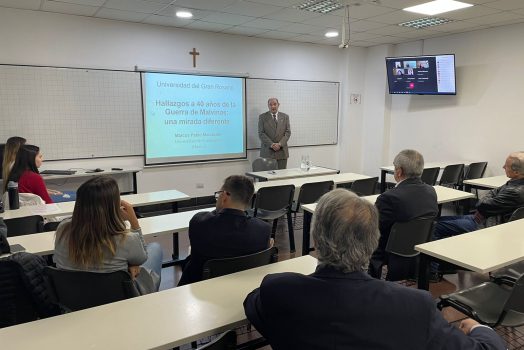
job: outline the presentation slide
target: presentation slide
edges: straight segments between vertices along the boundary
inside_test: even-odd
[[[165,73],[150,73],[146,72],[142,74],[144,115],[145,151],[145,165],[155,165],[246,158],[245,78]]]

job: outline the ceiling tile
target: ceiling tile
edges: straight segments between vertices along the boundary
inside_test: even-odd
[[[106,0],[57,0],[60,2],[73,4],[89,6],[102,6]],[[50,2],[52,1],[48,1],[46,0],[46,2]]]
[[[418,0],[380,0],[380,4],[383,6],[392,8],[397,9],[402,9],[404,8],[413,6],[418,5],[424,2],[431,1],[429,0],[424,1]]]
[[[149,2],[154,2],[166,4],[169,4],[173,2],[173,0],[143,0]]]
[[[136,22],[140,22],[144,20],[149,14],[126,11],[119,10],[106,8],[102,8],[96,13],[95,17],[123,21]]]
[[[258,35],[257,36],[257,37],[261,37],[273,39],[279,39],[288,40],[298,36],[298,34],[294,33],[279,31],[269,31]]]
[[[375,46],[379,45],[379,44],[371,42],[365,41],[355,41],[350,43],[350,46],[362,47],[366,47]]]
[[[386,24],[397,24],[417,19],[425,17],[424,15],[416,14],[411,12],[399,10],[399,11],[392,12],[385,15],[377,16],[373,17],[371,20],[375,22],[380,22]]]
[[[515,20],[524,19],[524,17],[520,15],[507,12],[501,12],[496,14],[479,17],[472,18],[467,20],[469,22],[476,23],[480,25],[488,25],[495,24],[501,22],[506,22]]]
[[[357,19],[365,19],[381,15],[392,12],[397,10],[388,7],[372,5],[372,4],[363,3],[362,5],[358,6],[349,6],[349,17]],[[345,11],[344,9],[340,9],[329,14],[333,15],[344,16]]]
[[[245,26],[264,29],[273,30],[280,28],[286,25],[289,25],[289,22],[279,21],[261,18],[260,18],[244,23],[244,27]]]
[[[373,29],[384,27],[387,24],[371,21],[362,20],[350,23],[350,28],[351,32],[360,32],[367,31]]]
[[[37,10],[40,8],[41,2],[40,0],[0,0],[0,7],[16,8],[19,9]]]
[[[266,4],[275,5],[286,7],[290,7],[298,2],[296,1],[298,0],[247,0],[250,2],[258,3],[262,4]]]
[[[247,36],[253,36],[261,34],[268,31],[265,29],[256,28],[240,26],[235,26],[222,31],[222,33],[235,34]]]
[[[319,40],[319,37],[314,35],[304,34],[305,35],[300,35],[294,38],[293,37],[293,41],[305,42],[309,43],[313,43],[318,40]]]
[[[438,26],[432,27],[436,30],[446,32],[454,32],[464,30],[472,30],[479,27],[479,25],[475,23],[464,21],[453,21],[455,22],[446,23]]]
[[[477,17],[494,14],[502,11],[495,9],[478,5],[480,6],[475,6],[468,8],[463,9],[444,13],[438,17],[442,17],[452,19],[463,20],[472,18]]]
[[[379,37],[378,37],[366,40],[366,41],[370,41],[379,44],[397,44],[403,42],[404,42],[408,39],[399,37],[391,36],[381,36]]]
[[[327,27],[341,27],[343,18],[339,16],[327,15],[322,15],[303,21],[306,23],[312,25]]]
[[[193,20],[195,19],[183,19],[171,16],[170,16],[149,15],[146,19],[142,21],[142,23],[158,25],[167,26],[183,27],[188,25],[195,21]]]
[[[351,33],[350,37],[350,41],[354,41],[352,40],[358,41],[362,40],[367,41],[373,41],[370,39],[376,38],[381,36],[373,33],[362,32],[360,33]]]
[[[241,1],[242,2],[237,2],[232,5],[227,7],[222,10],[224,12],[235,14],[250,16],[255,17],[262,17],[282,10],[284,7],[277,6],[265,4],[260,4],[251,2]]]
[[[46,1],[43,5],[42,10],[47,11],[65,14],[85,16],[93,16],[99,8],[96,6],[87,6],[61,2],[55,1]]]
[[[205,22],[210,22],[224,24],[231,26],[238,25],[254,20],[256,18],[247,16],[225,13],[219,12],[215,12],[208,16],[204,17]]]
[[[425,29],[417,29],[412,31],[399,33],[395,34],[395,36],[403,38],[426,38],[433,37],[438,35],[442,35],[444,33],[436,31]]]
[[[300,23],[292,23],[294,24],[287,25],[280,28],[279,30],[295,33],[302,34],[308,34],[314,31],[317,31],[319,28],[315,26],[312,26]]]
[[[185,28],[208,31],[219,32],[229,28],[233,26],[223,24],[207,22],[203,21],[193,21],[193,22],[185,27]]]
[[[394,35],[397,33],[405,32],[415,30],[412,28],[410,28],[397,25],[388,25],[383,27],[371,29],[366,31],[367,32],[382,35]]]
[[[104,8],[120,10],[126,11],[143,13],[152,14],[157,12],[164,8],[167,5],[154,2],[149,2],[137,0],[109,0],[103,4]]]
[[[292,22],[301,22],[318,16],[318,13],[311,12],[303,10],[300,10],[292,8],[286,8],[270,15],[264,16],[265,18],[277,20],[282,20]]]
[[[176,4],[183,7],[184,6],[192,8],[205,10],[222,11],[226,7],[235,3],[238,0],[180,0],[176,0]]]
[[[487,7],[489,7],[502,10],[511,10],[520,9],[524,8],[524,1],[520,0],[501,0],[497,1],[491,2],[484,4]]]

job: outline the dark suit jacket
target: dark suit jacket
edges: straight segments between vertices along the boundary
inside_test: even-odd
[[[506,349],[504,342],[493,330],[483,327],[475,328],[468,337],[456,327],[448,324],[437,309],[431,296],[428,292],[405,287],[391,282],[373,279],[364,272],[342,273],[330,267],[319,266],[313,275],[306,276],[295,273],[284,273],[269,275],[264,278],[260,287],[248,295],[244,302],[244,308],[248,319],[269,342],[274,350],[296,349],[407,350],[481,350]]]
[[[258,129],[259,137],[261,141],[260,157],[266,158],[283,159],[287,159],[289,155],[287,142],[291,134],[289,116],[279,111],[277,117],[278,122],[276,128],[273,117],[270,111],[267,111],[259,116]],[[274,143],[280,143],[282,147],[280,150],[275,152],[270,146]]]
[[[379,212],[379,221],[380,237],[378,251],[382,251],[385,249],[391,228],[395,222],[406,222],[416,218],[430,216],[436,217],[438,214],[438,209],[437,196],[435,190],[432,186],[425,184],[419,177],[405,179],[396,187],[381,194],[377,199],[375,204]]]
[[[188,284],[202,280],[202,274],[203,266],[206,261],[211,259],[233,257],[251,254],[267,249],[269,245],[271,230],[271,225],[257,218],[249,217],[243,211],[225,208],[218,212],[217,211],[197,213],[191,220],[189,226],[189,238],[191,246],[191,254],[182,274],[179,285]]]

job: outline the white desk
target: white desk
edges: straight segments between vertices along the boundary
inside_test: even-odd
[[[42,174],[44,181],[55,180],[73,179],[76,178],[89,177],[105,175],[111,175],[132,174],[132,193],[137,194],[137,180],[136,176],[137,172],[144,170],[140,168],[127,168],[122,170],[116,170],[106,169],[102,172],[87,172],[87,170],[76,170],[76,173],[71,175],[50,175]]]
[[[437,203],[440,205],[444,203],[463,200],[476,197],[471,193],[437,185],[434,186],[437,196]],[[309,254],[310,248],[310,227],[312,216],[316,209],[317,203],[302,205],[301,207],[304,211],[303,228],[303,232],[302,255],[306,255]],[[369,196],[361,197],[367,200],[374,204],[379,195],[373,195]]]
[[[464,180],[463,183],[470,188],[488,189],[492,189],[500,187],[510,180],[505,174],[500,176],[496,176],[476,179]]]
[[[14,210],[7,210],[0,215],[4,220],[36,215],[41,215],[45,217],[67,216],[73,213],[75,202],[60,202],[62,203],[48,204],[41,207],[31,206],[27,206]],[[125,200],[134,206],[140,206],[167,203],[173,203],[191,198],[186,194],[176,190],[167,190],[165,191],[161,191],[127,195],[121,196],[121,199]]]
[[[268,181],[256,182],[254,185],[255,189],[255,193],[257,193],[259,189],[267,187],[279,186],[284,185],[295,185],[295,195],[297,196],[300,189],[303,184],[310,183],[328,181],[334,181],[335,186],[347,183],[351,183],[357,180],[370,178],[370,176],[353,173],[342,173],[340,174],[336,174],[313,176],[307,177],[293,178],[280,180]]]
[[[246,172],[246,175],[253,177],[262,181],[270,181],[294,178],[314,176],[324,175],[335,174],[339,173],[339,170],[321,167],[317,166],[312,166],[309,171],[304,171],[299,168],[282,169],[278,170],[270,171]]]
[[[0,329],[0,343],[3,349],[23,349],[84,350],[106,349],[119,350],[170,349],[210,335],[216,334],[243,324],[247,320],[242,305],[247,294],[259,286],[264,276],[271,273],[292,272],[307,274],[314,272],[318,261],[310,256],[304,256],[184,286],[76,312],[6,328]]]
[[[394,173],[394,166],[392,165],[390,166],[384,166],[380,167],[381,172],[380,187],[380,192],[383,193],[386,189],[386,175],[387,173],[392,174]],[[470,162],[459,161],[457,162],[429,162],[424,164],[424,169],[428,168],[432,168],[439,167],[442,171],[446,166],[454,164],[463,164],[467,166],[472,163]]]
[[[415,246],[415,249],[421,253],[421,257],[419,271],[419,288],[424,289],[428,289],[427,275],[427,266],[429,262],[429,257],[433,257],[462,267],[480,273],[487,273],[511,264],[524,260],[524,220],[517,220],[507,223],[443,239],[430,242]]]
[[[196,213],[204,211],[211,211],[215,207],[190,211],[157,216],[138,219],[144,236],[170,234],[174,232],[183,232],[188,230],[190,220]],[[26,252],[42,255],[53,254],[54,250],[55,231],[46,232],[20,236],[8,237],[9,244],[20,244],[24,247]]]

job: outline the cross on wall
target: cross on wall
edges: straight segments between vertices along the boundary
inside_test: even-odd
[[[194,49],[188,53],[193,56],[193,67],[196,67],[196,56],[200,54],[200,53],[196,51],[196,48],[192,48]]]

